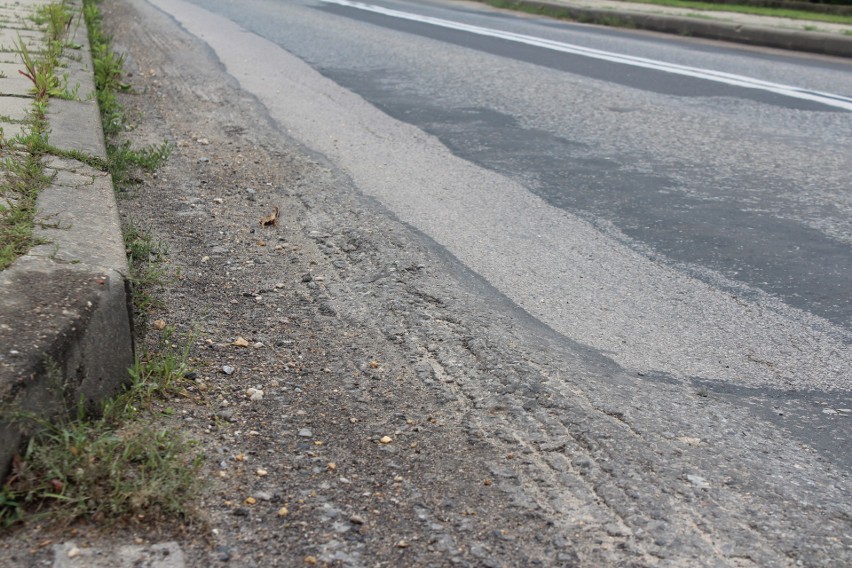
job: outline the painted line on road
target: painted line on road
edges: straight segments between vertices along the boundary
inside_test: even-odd
[[[577,45],[488,28],[395,10],[351,0],[319,0],[322,2],[380,14],[387,16],[470,33],[483,36],[497,38],[541,48],[627,65],[649,69],[716,82],[739,87],[760,90],[798,99],[811,101],[852,112],[852,98],[834,94],[810,90],[729,73],[687,66],[584,47]]]

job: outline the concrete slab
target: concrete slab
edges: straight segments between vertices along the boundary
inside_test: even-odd
[[[117,394],[127,379],[127,370],[133,362],[126,284],[123,273],[82,264],[65,264],[52,259],[26,255],[0,274],[0,411],[0,474],[5,475],[12,458],[35,429],[28,416],[36,416],[41,420],[53,420],[73,412],[81,401],[88,412],[96,412],[101,399]],[[129,330],[125,335],[118,332],[123,329]]]
[[[185,564],[183,553],[179,545],[174,541],[148,545],[129,545],[106,548],[95,547],[81,548],[72,541],[53,546],[54,557],[53,568],[133,568],[137,567],[154,568],[183,568]]]
[[[26,125],[18,123],[5,123],[0,120],[0,131],[2,131],[2,135],[4,140],[10,140],[20,135],[24,135],[26,132]]]
[[[0,29],[0,50],[17,53],[19,40],[23,42],[30,54],[34,55],[40,52],[44,49],[44,33],[38,30],[33,31],[29,30],[5,29]]]
[[[4,96],[0,98],[0,120],[9,121],[21,121],[26,120],[28,114],[32,108],[33,98],[13,96]]]
[[[100,124],[100,113],[96,101],[76,101],[57,99],[49,99],[47,115],[51,131],[48,139],[52,145],[64,150],[77,150],[87,154],[106,159],[106,149]]]
[[[126,259],[119,216],[109,175],[74,161],[51,158],[46,163],[47,173],[57,172],[52,186],[39,195],[37,221],[44,224],[34,230],[34,235],[48,243],[33,248],[29,255],[44,258],[51,258],[60,263],[79,263],[94,267],[102,267],[126,274]]]
[[[0,62],[0,94],[5,95],[30,96],[30,92],[33,86],[32,81],[20,74],[19,71],[24,69],[23,65],[19,63],[4,63]]]
[[[48,242],[37,247],[0,273],[0,469],[2,474],[21,445],[33,432],[31,424],[21,416],[36,415],[42,420],[52,420],[73,411],[80,400],[89,412],[95,412],[101,401],[118,393],[128,379],[127,371],[134,360],[126,260],[116,204],[109,176],[72,160],[52,158],[45,165],[56,173],[53,185],[40,194],[37,204],[39,210],[35,234]]]

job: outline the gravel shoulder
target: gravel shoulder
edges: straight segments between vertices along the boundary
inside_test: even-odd
[[[198,441],[206,456],[201,483],[207,489],[192,525],[111,529],[83,526],[47,531],[31,526],[3,537],[3,566],[51,565],[50,545],[75,537],[82,545],[177,539],[190,566],[291,566],[303,563],[336,566],[795,566],[844,566],[851,560],[849,474],[741,403],[673,377],[630,376],[603,356],[570,342],[530,318],[445,253],[358,192],[343,174],[277,129],[261,105],[241,91],[204,46],[142,0],[127,0],[103,5],[116,48],[125,52],[135,90],[123,103],[139,120],[133,138],[145,144],[173,140],[177,148],[164,168],[143,180],[137,196],[118,203],[124,219],[147,227],[166,244],[174,282],[160,293],[163,308],[153,315],[186,334],[196,333],[191,356],[197,371],[185,397],[164,403],[161,420]],[[260,220],[278,207],[278,226],[262,226]],[[159,332],[152,327],[145,341],[157,342]]]

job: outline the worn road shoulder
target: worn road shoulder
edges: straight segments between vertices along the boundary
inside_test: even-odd
[[[148,226],[166,243],[177,281],[162,293],[163,310],[155,315],[185,333],[198,332],[191,355],[198,370],[184,398],[162,402],[163,420],[199,440],[206,454],[203,482],[209,489],[199,508],[199,523],[172,534],[170,528],[137,526],[111,533],[81,526],[76,542],[81,548],[126,539],[179,541],[188,565],[292,566],[302,562],[346,566],[573,566],[742,566],[843,565],[849,558],[848,475],[732,400],[676,378],[631,376],[600,354],[571,343],[527,316],[438,248],[359,193],[338,169],[286,138],[256,101],[242,92],[204,46],[142,0],[110,4],[106,14],[118,46],[126,50],[138,95],[126,101],[139,112],[138,135],[153,141],[169,138],[178,146],[164,170],[146,179],[137,199],[121,203],[123,217]],[[50,561],[51,551],[36,546],[47,537],[36,530],[4,539],[6,558]],[[259,224],[276,206],[281,211],[278,227]]]

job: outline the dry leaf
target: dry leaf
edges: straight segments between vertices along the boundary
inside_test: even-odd
[[[261,226],[277,226],[280,214],[279,208],[275,205],[271,213],[261,218],[260,223]]]

